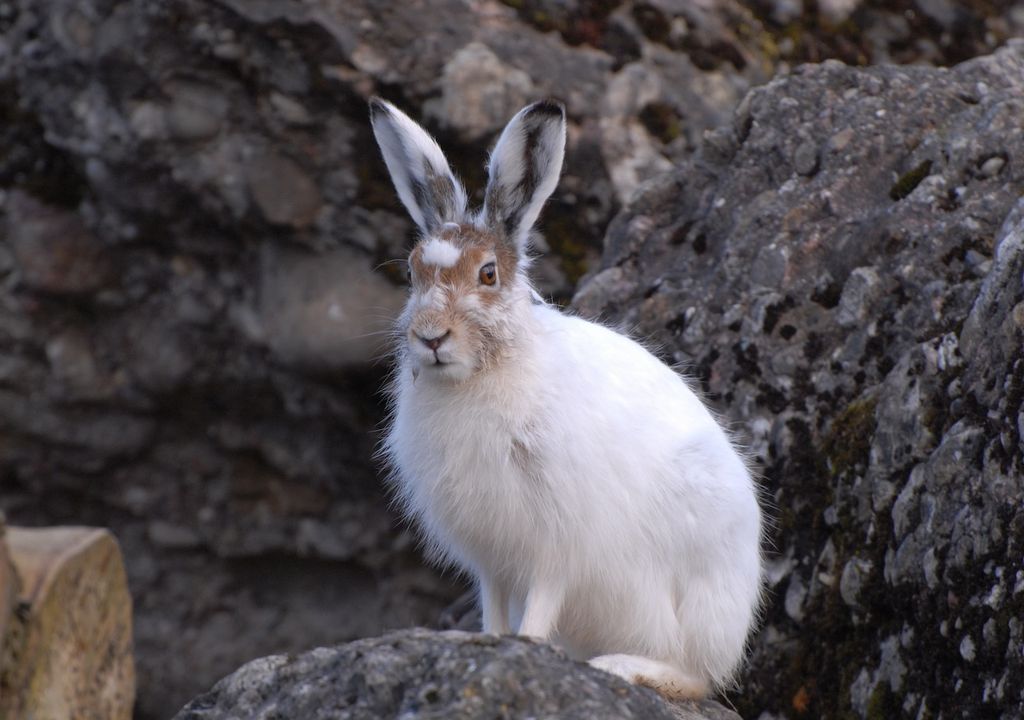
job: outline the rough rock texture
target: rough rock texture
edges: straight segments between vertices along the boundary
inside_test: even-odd
[[[398,717],[480,719],[556,718],[568,720],[740,720],[736,714],[713,702],[666,704],[651,690],[632,686],[618,678],[573,661],[555,649],[523,639],[451,631],[440,633],[413,629],[332,648],[321,648],[296,656],[270,656],[250,662],[184,707],[173,720],[270,720],[274,718],[307,718],[311,720],[374,720]]]
[[[0,718],[108,718],[112,720],[129,720],[132,716],[135,692],[135,678],[132,651],[132,608],[122,556],[116,539],[105,529],[77,527],[11,528],[7,532],[4,544],[14,564],[17,576],[11,579],[20,590],[17,606],[0,641]],[[0,592],[6,593],[10,586],[0,583]]]
[[[751,66],[768,65],[785,71],[791,64],[836,58],[852,64],[913,63],[947,65],[990,52],[1008,39],[1024,35],[1024,6],[1014,0],[968,0],[960,3],[949,0],[758,0],[743,3],[730,0],[655,0],[586,2],[582,0],[503,0],[525,21],[541,29],[557,31],[569,44],[601,47],[622,64],[642,53],[637,38],[678,51],[685,51],[698,67],[705,70],[748,71]]]
[[[583,284],[573,303],[583,315],[604,317],[653,342],[667,360],[683,364],[764,466],[765,501],[774,516],[770,606],[736,705],[747,717],[1020,717],[1024,712],[1024,291],[1024,42],[947,70],[887,67],[858,70],[833,62],[803,67],[752,92],[738,109],[732,125],[710,135],[691,161],[651,183],[610,227],[602,269]]]

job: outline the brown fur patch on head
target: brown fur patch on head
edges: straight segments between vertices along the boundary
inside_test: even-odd
[[[414,354],[425,352],[426,338],[445,337],[437,360],[455,364],[475,372],[496,365],[510,344],[511,325],[508,320],[512,302],[522,297],[517,280],[517,258],[514,248],[492,233],[466,225],[444,225],[436,235],[423,239],[411,252],[409,262],[412,273],[412,294],[403,318],[406,340]],[[481,282],[481,269],[493,261],[498,275],[494,283]]]
[[[414,248],[409,258],[415,285],[422,288],[435,283],[458,290],[472,290],[479,285],[479,269],[492,257],[497,267],[498,281],[496,289],[512,281],[515,276],[517,260],[513,250],[493,234],[467,225],[461,225],[457,228],[452,224],[445,226],[436,238],[426,238]],[[461,251],[457,261],[452,267],[441,267],[424,262],[424,246],[435,239],[449,243]],[[483,293],[481,299],[486,305],[497,301],[497,293]]]

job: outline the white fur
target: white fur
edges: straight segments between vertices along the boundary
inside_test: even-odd
[[[422,245],[422,252],[421,259],[423,263],[443,268],[450,268],[455,266],[458,262],[461,255],[461,250],[450,242],[436,238],[431,238]]]
[[[682,378],[637,343],[609,329],[537,303],[523,271],[502,281],[497,305],[479,303],[476,290],[452,291],[445,301],[453,311],[447,327],[427,327],[422,333],[452,332],[435,354],[415,338],[420,303],[414,294],[400,322],[405,337],[393,386],[393,414],[384,446],[401,504],[422,528],[432,555],[472,573],[479,587],[485,632],[516,632],[557,642],[579,659],[594,659],[594,665],[669,693],[697,695],[728,682],[742,659],[746,640],[755,620],[762,586],[761,515],[751,474],[723,429]],[[501,349],[487,354],[473,344],[473,327]],[[545,195],[519,199],[529,207],[543,205]]]

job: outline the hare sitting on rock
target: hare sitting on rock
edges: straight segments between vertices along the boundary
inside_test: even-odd
[[[392,415],[384,449],[402,507],[420,526],[434,558],[461,566],[477,580],[485,632],[518,634],[551,641],[598,667],[676,698],[698,698],[728,683],[743,658],[746,640],[757,614],[762,585],[761,515],[751,474],[724,430],[681,377],[637,343],[605,327],[563,313],[539,300],[527,276],[530,230],[559,179],[567,128],[563,106],[546,100],[524,108],[509,122],[491,153],[484,205],[478,212],[468,211],[466,194],[436,142],[416,123],[388,102],[371,100],[371,124],[399,196],[422,234],[409,258],[410,296],[398,323],[398,365],[391,389]]]

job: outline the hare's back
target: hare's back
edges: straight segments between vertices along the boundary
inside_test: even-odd
[[[664,558],[672,557],[686,578],[692,569],[680,552],[701,562],[713,557],[725,564],[736,562],[719,556],[736,548],[734,544],[722,549],[721,537],[743,538],[747,566],[756,567],[760,519],[753,480],[745,463],[726,432],[680,376],[636,342],[605,327],[544,308],[542,317],[549,350],[546,354],[555,382],[550,383],[548,450],[558,472],[553,476],[563,491],[578,490],[572,512],[587,517],[584,524],[595,531],[594,544],[606,557],[616,543]],[[577,486],[570,483],[577,469],[585,469],[585,477]],[[611,547],[600,538],[614,538]]]
[[[537,306],[536,315],[543,329],[541,341],[543,354],[549,366],[544,370],[558,379],[552,385],[568,396],[572,404],[584,403],[603,413],[613,412],[632,423],[654,423],[688,431],[707,426],[717,427],[715,420],[682,376],[664,363],[638,342],[605,326],[563,313],[546,306]]]

